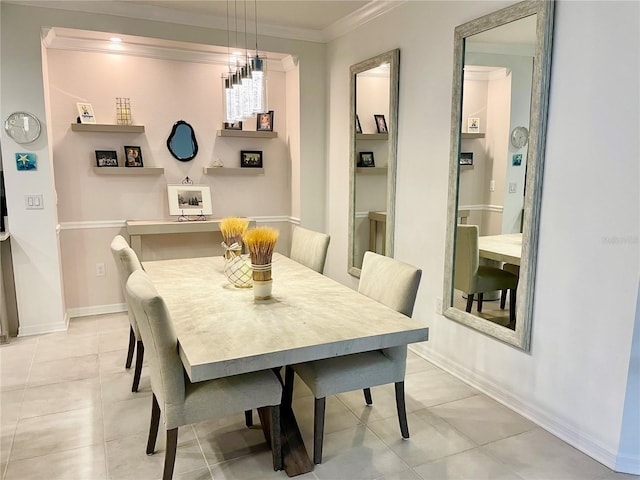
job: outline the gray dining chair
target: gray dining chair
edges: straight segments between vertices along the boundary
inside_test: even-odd
[[[390,383],[395,383],[396,406],[402,438],[410,438],[406,414],[404,383],[406,365],[407,345],[395,347],[297,364],[287,368],[292,370],[302,379],[312,392],[315,398],[314,419],[314,463],[320,464],[322,460],[325,409],[327,396],[350,391],[362,389],[367,404],[372,405],[371,387]],[[414,305],[421,276],[421,270],[391,258],[368,251],[364,255],[358,292],[367,296],[407,316],[412,315]],[[293,381],[292,371],[287,371],[287,380]]]
[[[119,274],[119,278],[123,293],[128,279],[132,272],[143,269],[138,258],[125,239],[120,235],[116,235],[112,241],[110,247]],[[132,392],[137,392],[139,384],[144,356],[144,347],[137,324],[130,305],[127,300],[128,314],[130,325],[129,340],[127,357],[125,365],[127,369],[131,367],[134,351],[136,351],[136,361],[132,386]]]
[[[293,231],[290,258],[295,261],[304,265],[319,273],[323,273],[330,237],[329,235],[296,226]]]
[[[127,283],[126,292],[131,304],[144,342],[147,348],[152,391],[152,414],[146,452],[149,456],[154,453],[161,414],[166,430],[166,445],[163,476],[163,480],[170,480],[173,474],[178,436],[178,427],[206,420],[219,418],[254,408],[268,407],[270,430],[269,442],[272,449],[274,470],[281,470],[283,465],[280,432],[280,405],[282,394],[282,384],[271,370],[259,371],[201,382],[191,383],[185,373],[178,351],[178,340],[166,304],[145,272],[140,270],[132,273]]]
[[[479,231],[477,225],[469,225],[457,224],[454,266],[454,288],[467,294],[466,312],[470,313],[473,305],[474,295],[478,295],[478,303],[477,307],[478,313],[482,311],[483,293],[500,290],[510,290],[510,307],[509,312],[510,322],[515,321],[516,288],[518,281],[518,276],[499,268],[479,264],[479,249],[478,245]]]
[[[502,266],[502,270],[506,271],[515,275],[519,278],[520,272],[520,266],[514,264],[506,263]],[[504,289],[501,291],[500,308],[504,310],[505,308],[507,295],[507,291],[508,290]],[[516,285],[516,292],[517,290],[517,283]]]

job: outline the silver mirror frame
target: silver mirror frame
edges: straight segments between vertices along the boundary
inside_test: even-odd
[[[385,255],[392,257],[394,250],[395,212],[396,184],[397,141],[399,86],[400,50],[396,49],[350,66],[350,134],[349,138],[350,156],[349,174],[350,178],[349,215],[349,226],[348,271],[350,275],[360,278],[361,269],[354,266],[355,254],[355,224],[356,202],[356,166],[357,160],[355,127],[356,123],[356,75],[386,63],[390,64],[389,118],[388,129],[388,160],[387,183],[387,203],[386,238]]]
[[[443,309],[444,316],[528,352],[530,347],[538,240],[538,234],[542,187],[548,104],[554,5],[553,1],[543,1],[527,0],[456,27],[455,32],[451,128],[451,143],[449,180]],[[537,13],[536,39],[532,85],[530,120],[530,134],[528,151],[520,276],[517,293],[516,326],[514,331],[453,307],[453,271],[457,217],[458,162],[461,140],[462,94],[465,38]]]

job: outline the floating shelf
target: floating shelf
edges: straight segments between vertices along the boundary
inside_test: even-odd
[[[388,140],[388,133],[377,133],[369,134],[360,133],[356,134],[356,139],[359,140]]]
[[[241,168],[219,167],[204,167],[204,173],[208,175],[231,176],[258,175],[264,175],[264,168]]]
[[[371,175],[383,175],[387,173],[387,167],[357,167],[356,170],[358,174]]]
[[[164,175],[164,167],[98,167],[94,166],[93,169],[96,174],[101,175]]]
[[[472,139],[485,138],[485,133],[461,133],[461,138],[464,139]]]
[[[278,136],[277,132],[265,131],[254,131],[232,130],[217,130],[217,136],[224,137],[233,137],[256,138],[275,138]]]
[[[71,131],[86,132],[120,133],[144,133],[145,129],[144,125],[121,125],[99,124],[85,124],[71,123]]]

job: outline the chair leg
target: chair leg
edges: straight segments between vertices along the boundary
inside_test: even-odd
[[[479,313],[482,312],[483,302],[483,293],[478,293],[478,301],[477,310]]]
[[[128,349],[127,357],[125,366],[127,369],[131,367],[133,356],[136,341],[135,340],[135,336],[134,331],[132,326],[130,324],[130,331]]]
[[[406,411],[404,388],[404,382],[395,382],[395,390],[397,410],[399,423],[402,437],[405,438],[409,438],[409,432]]]
[[[178,429],[177,427],[167,431],[166,440],[166,446],[164,466],[163,476],[163,480],[171,480],[173,475],[176,454],[178,433]]]
[[[372,398],[370,388],[363,389],[366,404],[368,405],[372,405]]]
[[[471,313],[472,308],[473,304],[474,294],[469,293],[467,299],[466,312]]]
[[[253,424],[252,410],[246,410],[245,413],[245,423],[248,428],[252,426]]]
[[[148,442],[147,444],[146,453],[147,455],[151,455],[154,453],[158,430],[159,426],[160,414],[160,409],[155,394],[152,394],[152,408],[151,419]]]
[[[501,292],[500,307],[500,309],[504,310],[505,309],[507,293],[507,289],[503,289]]]
[[[276,405],[269,408],[271,418],[270,419],[270,426],[271,444],[273,463],[273,467],[275,471],[279,471],[283,469],[283,459],[281,437],[280,405]]]
[[[136,362],[132,387],[132,392],[137,392],[138,390],[142,367],[144,354],[144,349],[143,342],[139,339],[136,346],[137,351],[136,354]]]
[[[510,298],[509,313],[510,323],[514,323],[516,319],[516,297],[517,289],[510,289]]]
[[[314,417],[314,464],[320,464],[322,461],[323,435],[324,431],[324,424],[325,414],[326,398],[315,398]]]

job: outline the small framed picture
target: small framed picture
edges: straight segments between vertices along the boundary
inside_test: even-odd
[[[388,130],[386,122],[384,115],[380,114],[375,114],[374,116],[377,129],[377,133],[388,133]]]
[[[479,132],[480,124],[480,118],[473,117],[469,117],[468,120],[468,133],[477,133]]]
[[[231,123],[225,122],[224,125],[224,129],[227,130],[241,130],[243,129],[242,125],[243,123],[242,121],[238,121],[238,122]]]
[[[522,166],[523,154],[519,153],[520,154],[514,154],[512,158],[512,166]]]
[[[263,166],[262,151],[252,151],[243,150],[241,153],[241,168],[262,168]]]
[[[77,107],[79,123],[88,124],[96,124],[96,120],[94,114],[92,106],[90,103],[81,103],[77,103]]]
[[[459,164],[461,166],[472,166],[473,164],[473,152],[462,152],[460,153]]]
[[[185,216],[192,215],[212,215],[212,207],[210,187],[207,185],[181,184],[167,184],[169,215]]]
[[[362,134],[362,130],[358,115],[356,113],[355,118],[355,130],[356,134]]]
[[[35,153],[16,153],[15,156],[16,162],[16,166],[18,171],[33,171],[37,170],[37,166],[36,155]]]
[[[375,165],[373,152],[359,152],[359,160],[357,164],[357,167],[374,167]]]
[[[125,156],[125,167],[143,167],[143,160],[140,146],[124,146]]]
[[[273,131],[273,123],[274,111],[270,111],[265,113],[257,113],[257,124],[256,131]]]
[[[117,156],[116,151],[111,151],[97,150],[95,151],[96,159],[96,163],[98,167],[118,167]]]

